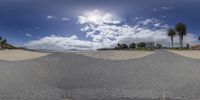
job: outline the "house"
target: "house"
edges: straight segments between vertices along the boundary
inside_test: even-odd
[[[200,44],[195,45],[189,44],[189,49],[193,49],[200,50]]]
[[[148,48],[154,48],[155,47],[155,43],[153,42],[147,42],[146,44],[145,42],[145,47]]]

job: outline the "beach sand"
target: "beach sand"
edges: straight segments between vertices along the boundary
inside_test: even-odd
[[[200,50],[167,50],[170,52],[183,56],[195,59],[200,59]]]
[[[0,60],[11,61],[17,61],[28,60],[37,58],[49,55],[51,53],[43,53],[30,51],[15,49],[17,50],[0,50]]]
[[[88,52],[76,53],[78,54],[82,54],[82,55],[94,58],[104,59],[113,60],[125,60],[132,59],[141,58],[143,57],[151,54],[155,52],[151,51],[120,51],[114,50],[111,50],[107,51],[102,51],[92,52]]]

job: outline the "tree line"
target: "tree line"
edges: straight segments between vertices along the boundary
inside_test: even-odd
[[[0,49],[11,49],[15,48],[15,47],[7,43],[7,40],[3,38],[0,36]]]
[[[139,43],[131,43],[130,45],[124,44],[122,44],[118,43],[116,47],[114,49],[122,50],[129,49],[147,49],[148,48],[145,42],[141,42]],[[162,45],[160,44],[156,44],[155,46],[153,45],[154,46],[148,49],[150,49],[159,48],[157,49],[162,48]]]

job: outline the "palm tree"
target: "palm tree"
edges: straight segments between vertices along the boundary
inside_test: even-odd
[[[2,49],[2,37],[0,35],[0,49]]]
[[[5,39],[4,38],[1,42],[2,48],[5,48],[7,43],[7,40]]]
[[[2,41],[2,37],[0,35],[0,45]]]
[[[179,34],[178,33],[179,37],[179,41],[180,49],[182,49],[183,45],[183,38],[187,33],[186,25],[182,23],[178,23],[178,25],[177,23],[175,28],[176,30]]]
[[[7,40],[5,39],[4,39],[0,42],[4,45],[7,44]]]
[[[118,43],[116,48],[121,50],[121,45],[122,44]]]
[[[168,28],[168,33],[167,34],[171,39],[171,45],[173,49],[173,38],[176,34],[175,30],[171,28],[169,30]]]

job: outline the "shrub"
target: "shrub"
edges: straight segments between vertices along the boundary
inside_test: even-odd
[[[141,42],[137,44],[137,47],[140,48],[145,48],[145,43],[143,42]]]
[[[156,44],[156,48],[158,49],[162,48],[162,45],[160,44]]]
[[[128,49],[128,45],[126,44],[121,44],[121,49]]]
[[[136,48],[136,44],[135,43],[131,43],[129,46],[129,48],[134,49]]]

